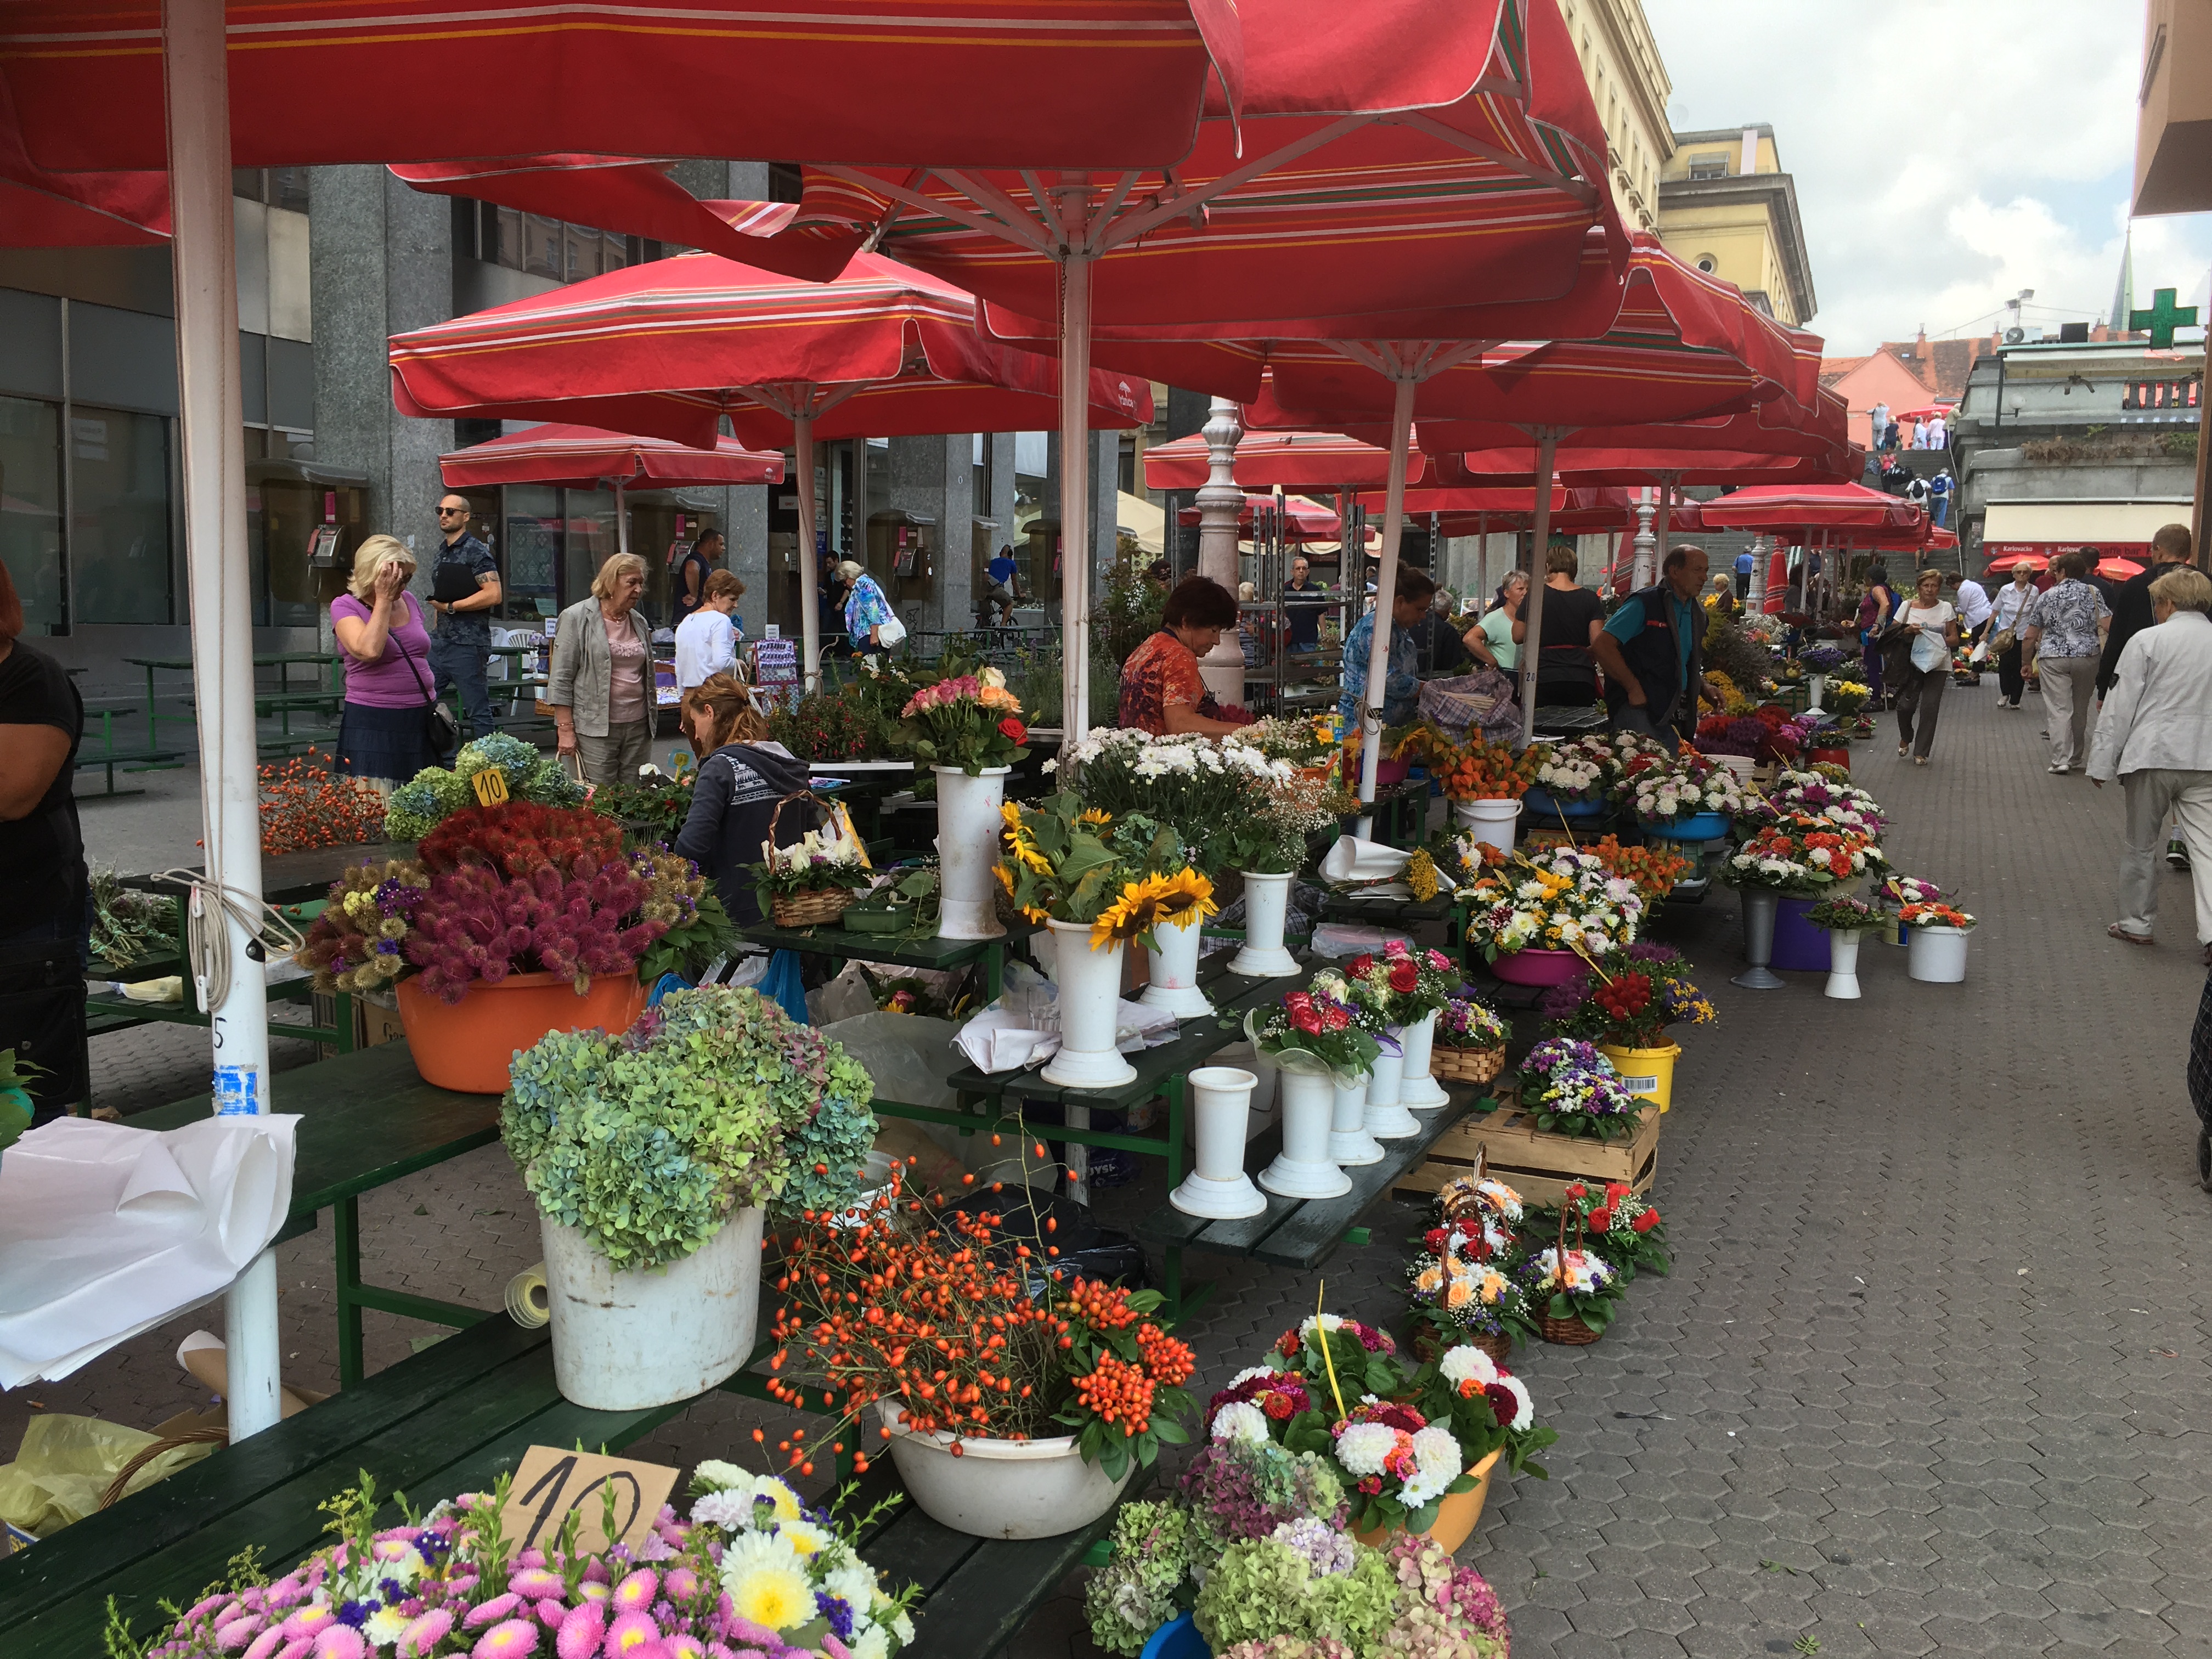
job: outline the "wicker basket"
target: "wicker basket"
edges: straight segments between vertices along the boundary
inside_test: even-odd
[[[1546,1342],[1563,1346],[1588,1346],[1597,1341],[1601,1333],[1590,1328],[1580,1317],[1560,1318],[1545,1313],[1538,1320],[1539,1332]]]
[[[774,926],[787,928],[807,927],[836,921],[852,904],[858,896],[853,889],[836,888],[777,895],[771,896],[770,919]],[[770,845],[781,847],[777,830],[782,810],[794,800],[804,799],[812,804],[826,822],[835,820],[829,805],[810,790],[800,790],[779,800],[772,813],[769,833]]]
[[[1487,1083],[1501,1073],[1504,1065],[1507,1050],[1504,1045],[1485,1049],[1455,1048],[1439,1044],[1431,1047],[1431,1073],[1439,1080],[1478,1085]]]
[[[1501,1333],[1494,1335],[1476,1336],[1466,1334],[1451,1346],[1471,1346],[1484,1352],[1496,1364],[1504,1365],[1510,1356],[1512,1340],[1509,1334]],[[1432,1325],[1424,1322],[1414,1326],[1410,1346],[1416,1359],[1425,1364],[1436,1360],[1445,1349]]]

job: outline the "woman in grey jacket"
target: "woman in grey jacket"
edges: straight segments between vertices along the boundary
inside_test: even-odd
[[[545,702],[553,708],[561,756],[580,752],[584,779],[592,785],[634,781],[650,756],[653,683],[648,625],[635,608],[645,587],[646,562],[635,554],[617,554],[605,561],[592,585],[591,596],[562,611],[556,626]]]
[[[702,759],[689,816],[673,846],[677,854],[690,860],[710,878],[726,913],[740,926],[756,925],[761,919],[755,880],[747,866],[761,863],[773,821],[778,846],[793,845],[818,824],[819,816],[809,801],[795,801],[776,818],[777,803],[808,787],[809,767],[769,738],[767,723],[751,707],[744,687],[727,674],[715,674],[685,695],[683,713],[686,732]]]

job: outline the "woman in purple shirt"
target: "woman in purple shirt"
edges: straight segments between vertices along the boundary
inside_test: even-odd
[[[428,662],[430,642],[420,606],[406,586],[416,567],[413,554],[395,538],[380,534],[366,538],[356,554],[349,591],[331,604],[334,629],[344,653],[344,698],[337,745],[337,769],[383,793],[440,762],[428,735],[426,710],[432,700],[434,683]]]

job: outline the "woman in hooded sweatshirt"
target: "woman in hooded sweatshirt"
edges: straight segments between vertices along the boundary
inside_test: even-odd
[[[715,674],[685,694],[681,709],[684,728],[701,761],[690,811],[674,846],[674,852],[694,861],[710,878],[726,911],[739,927],[757,925],[763,918],[750,866],[760,864],[778,802],[809,787],[809,766],[768,738],[768,722],[751,706],[745,687],[728,674]],[[778,847],[793,844],[818,825],[819,814],[803,799],[787,808],[775,825]]]

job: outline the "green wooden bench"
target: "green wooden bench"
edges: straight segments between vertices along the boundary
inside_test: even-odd
[[[121,765],[138,771],[171,766],[185,757],[185,750],[148,744],[118,746],[114,725],[116,718],[137,713],[137,704],[104,702],[86,704],[87,727],[74,763],[75,770],[104,769],[106,787],[95,799],[125,797],[143,793],[142,789],[118,789],[115,769]]]

